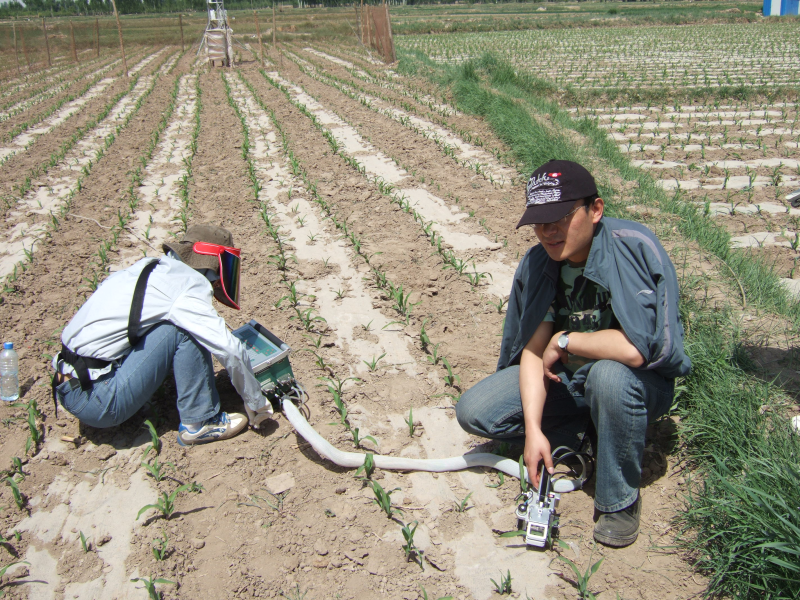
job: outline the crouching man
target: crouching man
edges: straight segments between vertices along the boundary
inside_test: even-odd
[[[62,332],[62,350],[52,359],[55,370],[54,394],[66,410],[89,426],[101,428],[119,425],[135,414],[152,396],[173,368],[177,392],[177,405],[181,421],[177,437],[180,445],[188,445],[230,438],[246,428],[248,421],[255,427],[272,414],[271,404],[264,397],[254,376],[243,344],[229,332],[223,319],[212,306],[212,299],[239,310],[240,249],[234,248],[231,232],[209,224],[189,227],[182,241],[163,244],[164,257],[144,258],[129,268],[111,275],[84,304]],[[227,370],[233,385],[244,401],[247,415],[222,412],[214,376],[213,355]]]
[[[518,266],[509,300],[497,372],[464,393],[456,408],[458,421],[467,432],[489,438],[524,442],[524,460],[531,474],[539,472],[539,463],[553,473],[551,449],[564,444],[577,450],[591,419],[597,432],[594,538],[607,546],[621,547],[633,543],[639,534],[641,465],[647,424],[668,411],[674,398],[674,378],[688,374],[691,366],[683,347],[683,331],[678,312],[678,288],[675,268],[654,234],[642,224],[603,216],[604,206],[590,172],[570,161],[551,161],[535,171],[527,184],[526,209],[517,227],[531,225],[541,244],[530,249]]]

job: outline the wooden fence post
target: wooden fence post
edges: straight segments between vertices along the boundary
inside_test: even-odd
[[[13,39],[15,59],[18,76],[20,76],[20,70],[17,46],[16,27],[16,23],[12,22]]]
[[[70,19],[69,23],[70,27],[71,43],[71,49],[74,61],[78,64],[78,59],[77,55],[75,42],[73,22]]]
[[[276,47],[276,21],[275,4],[275,0],[272,0],[272,11],[273,15],[272,24],[273,25],[272,29],[272,33],[273,47]]]
[[[42,30],[44,35],[46,47],[47,55],[48,67],[52,66],[50,52],[49,43],[49,39],[47,34],[46,27],[45,19],[46,18],[42,17]]]
[[[258,39],[260,48],[261,63],[264,64],[264,52],[262,36],[261,35],[256,10],[253,11],[255,21],[255,25]]]
[[[99,58],[100,54],[100,43],[99,24],[99,20],[100,19],[96,18],[95,28],[96,40],[96,57]]]
[[[179,24],[180,30],[181,42],[182,52],[184,52],[185,51],[184,38],[182,22],[182,16],[183,15],[179,14]]]
[[[124,47],[123,37],[121,28],[121,24],[119,18],[116,6],[115,0],[111,0],[118,30],[120,45],[122,56],[123,64],[125,72],[126,77],[129,76]]]

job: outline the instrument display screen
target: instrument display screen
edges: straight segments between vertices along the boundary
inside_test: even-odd
[[[254,368],[268,361],[275,355],[280,353],[281,349],[274,345],[269,340],[250,325],[245,325],[233,332],[234,336],[242,341],[246,349],[251,366]]]

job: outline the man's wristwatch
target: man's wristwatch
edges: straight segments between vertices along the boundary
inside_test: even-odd
[[[567,352],[568,352],[569,336],[569,332],[563,332],[559,337],[557,341],[559,348]]]

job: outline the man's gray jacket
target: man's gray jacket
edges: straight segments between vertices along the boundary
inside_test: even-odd
[[[668,379],[687,375],[692,365],[683,347],[683,330],[678,311],[678,284],[674,266],[656,237],[647,227],[632,221],[603,217],[596,228],[583,276],[610,291],[612,309],[622,329],[644,358],[643,369],[651,369]],[[559,263],[549,258],[543,246],[539,244],[528,251],[517,268],[509,299],[497,371],[519,363],[522,350],[543,320],[556,295],[559,273]],[[578,369],[571,379],[572,384],[582,386],[591,367],[590,363]]]

